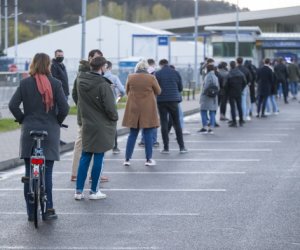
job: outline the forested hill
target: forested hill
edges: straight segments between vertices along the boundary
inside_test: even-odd
[[[19,36],[20,42],[28,40],[40,35],[40,26],[35,22],[45,22],[47,19],[52,25],[67,21],[67,25],[53,26],[52,31],[78,23],[81,12],[81,0],[19,0],[19,11],[23,13],[19,18]],[[123,20],[134,22],[143,22],[147,21],[186,17],[194,15],[194,0],[102,0],[104,15]],[[235,12],[236,6],[224,1],[206,0],[199,0],[199,15],[207,15],[219,13]],[[87,15],[88,19],[95,17],[99,15],[99,0],[87,0]],[[10,34],[9,36],[10,44],[13,44],[13,20],[10,18]],[[9,7],[9,13],[13,13],[13,7],[14,1],[8,1]],[[50,32],[49,26],[45,25],[43,28],[43,34]]]

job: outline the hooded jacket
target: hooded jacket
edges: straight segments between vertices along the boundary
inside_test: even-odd
[[[80,72],[77,80],[78,102],[80,109],[79,115],[82,122],[82,143],[83,151],[93,153],[103,153],[113,148],[117,122],[118,118],[118,115],[115,103],[114,95],[109,82],[102,75],[92,72]]]
[[[229,71],[225,85],[226,93],[227,93],[229,97],[240,97],[242,94],[242,92],[247,83],[246,77],[245,76],[238,68],[234,68]]]

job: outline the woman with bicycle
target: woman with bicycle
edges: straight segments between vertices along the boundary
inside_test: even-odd
[[[59,160],[60,156],[59,150],[60,142],[60,127],[68,113],[69,107],[65,98],[61,82],[51,76],[50,69],[50,58],[47,54],[41,53],[37,53],[34,57],[30,66],[29,77],[21,81],[19,86],[10,101],[9,106],[10,111],[21,125],[20,158],[24,159],[25,163],[24,194],[27,208],[28,220],[33,222],[33,205],[29,200],[29,180],[31,164],[30,159],[34,146],[34,141],[30,135],[30,131],[37,130],[47,131],[48,135],[42,143],[43,152],[45,157],[45,190],[47,198],[46,205],[46,212],[43,220],[49,220],[56,219],[57,216],[53,207],[52,192],[52,174],[54,162]],[[20,107],[21,103],[23,106],[23,111]]]

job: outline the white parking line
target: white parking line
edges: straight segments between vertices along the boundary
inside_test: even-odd
[[[185,216],[199,216],[202,214],[198,213],[115,213],[110,213],[88,212],[59,212],[59,215],[86,215],[97,216],[95,215],[102,216],[167,216],[172,217],[172,216],[176,217]],[[27,215],[27,213],[23,212],[0,212],[0,215]]]
[[[231,148],[215,148],[217,149],[210,148],[196,149],[190,148],[189,151],[197,151],[202,152],[200,151],[207,152],[272,152],[272,149],[255,149],[251,148],[247,149],[235,148],[229,149]],[[145,151],[145,149],[142,149],[138,148],[134,150],[137,151]],[[178,149],[169,149],[169,151],[178,151]],[[157,151],[159,150],[155,150],[153,151]]]
[[[101,191],[108,192],[226,192],[226,189],[101,189]],[[19,191],[23,191],[23,189],[17,188],[0,188],[0,192]],[[56,188],[58,189],[53,189],[53,191],[61,192],[62,191],[74,191],[74,189],[68,188]]]
[[[245,172],[236,172],[230,171],[226,172],[218,171],[217,172],[211,171],[206,171],[182,172],[105,172],[104,170],[103,174],[107,174],[112,175],[116,174],[117,175],[160,175],[243,175],[247,173]],[[70,172],[55,172],[53,173],[59,175],[68,174],[69,176]]]
[[[21,246],[1,246],[0,244],[0,249],[6,250],[4,249],[11,250],[48,250],[157,250],[161,248],[153,247],[98,247],[100,246],[94,247],[52,247],[46,247],[38,246],[40,247],[35,247],[29,246],[31,247]]]

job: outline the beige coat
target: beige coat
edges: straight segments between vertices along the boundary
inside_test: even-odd
[[[125,109],[122,125],[129,128],[152,128],[160,126],[157,108],[156,96],[160,94],[161,90],[159,85],[156,79],[153,75],[146,73],[137,73],[133,74],[129,74],[126,85],[126,93],[128,97]]]

